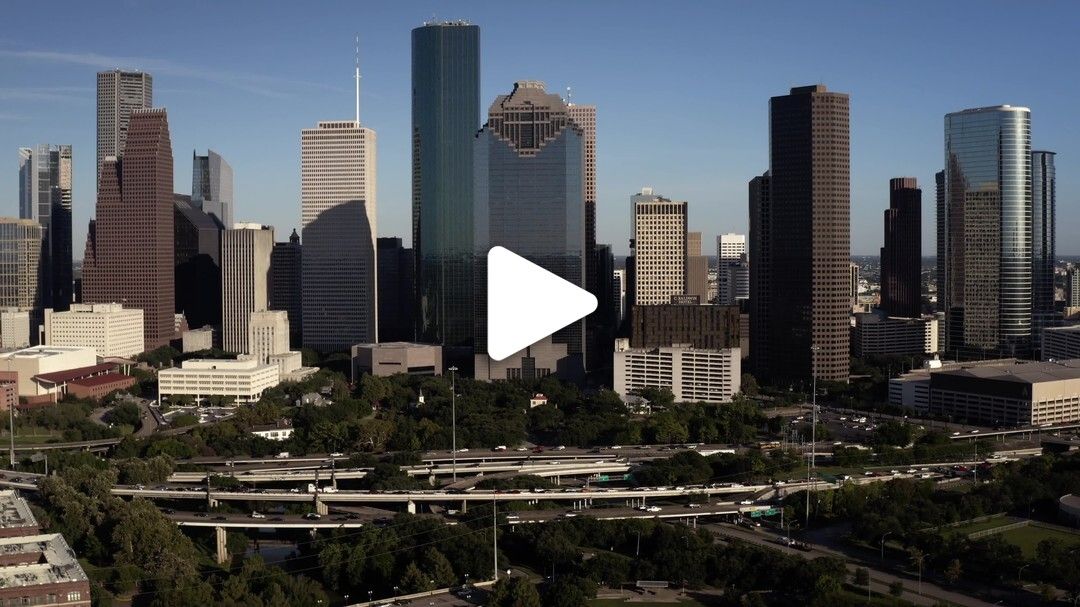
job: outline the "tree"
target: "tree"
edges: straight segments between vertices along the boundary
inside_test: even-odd
[[[442,588],[453,586],[457,581],[457,577],[451,564],[444,554],[434,547],[430,547],[424,553],[422,561],[423,570],[431,573],[431,577],[434,581],[436,586]]]
[[[757,396],[759,393],[759,386],[755,377],[749,373],[743,373],[741,377],[741,391],[748,396]]]
[[[951,584],[956,584],[962,573],[962,565],[959,559],[953,558],[944,571],[944,575],[947,581]]]
[[[904,586],[902,581],[897,580],[890,583],[889,586],[889,593],[893,596],[897,597],[901,597],[904,592]]]
[[[503,577],[493,587],[491,602],[489,603],[490,607],[541,607],[540,596],[535,587],[526,577]]]
[[[596,584],[589,580],[572,575],[559,576],[544,588],[543,601],[543,607],[587,607],[589,601],[596,596]]]
[[[400,586],[403,591],[409,594],[423,592],[433,590],[432,578],[427,574],[420,570],[416,563],[409,563],[401,577]]]
[[[866,586],[870,584],[870,577],[868,569],[864,567],[860,567],[855,570],[853,577],[853,583],[860,586]]]

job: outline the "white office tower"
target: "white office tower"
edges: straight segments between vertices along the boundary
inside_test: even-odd
[[[257,311],[250,315],[248,334],[248,355],[262,364],[273,364],[278,366],[282,377],[300,368],[301,364],[301,353],[297,351],[290,351],[289,333],[290,327],[287,311]]]
[[[0,309],[0,348],[7,349],[24,348],[30,345],[31,329],[30,311],[15,308]]]
[[[741,388],[741,348],[719,349],[699,349],[684,345],[656,348],[630,348],[629,339],[621,338],[616,340],[614,359],[614,389],[625,401],[643,388],[665,388],[671,391],[677,402],[728,403]]]
[[[242,223],[222,233],[222,341],[224,351],[242,355],[248,352],[248,337],[250,314],[268,309],[270,259],[274,244],[274,232],[272,227],[248,223]]]
[[[671,304],[671,297],[686,294],[687,223],[687,202],[675,201],[653,194],[652,188],[643,188],[640,193],[632,196],[635,268],[634,301],[635,305]]]
[[[304,345],[323,352],[349,349],[354,343],[377,343],[376,243],[376,133],[361,125],[359,118],[359,85],[357,83],[356,120],[327,121],[302,131],[301,188],[302,216],[302,320]]]
[[[144,314],[142,309],[127,308],[117,303],[104,304],[72,304],[68,311],[56,312],[46,308],[44,316],[44,344],[52,346],[63,346],[93,348],[99,357],[131,358],[144,351]]]
[[[722,234],[717,236],[717,254],[718,260],[738,260],[740,256],[747,253],[747,246],[746,235],[733,233]]]
[[[100,177],[101,168],[105,158],[111,156],[122,157],[125,148],[130,115],[133,110],[152,108],[152,78],[150,74],[139,72],[130,72],[117,69],[97,73],[97,130],[96,179]]]

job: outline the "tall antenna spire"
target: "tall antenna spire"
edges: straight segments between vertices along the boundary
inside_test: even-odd
[[[360,78],[361,80],[359,64],[359,38],[357,33],[356,37],[355,58],[355,120],[358,127],[360,126]]]

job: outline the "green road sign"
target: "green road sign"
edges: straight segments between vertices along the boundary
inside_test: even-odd
[[[754,511],[750,513],[751,518],[758,518],[771,516],[779,514],[780,510],[776,508],[769,508],[767,509]]]

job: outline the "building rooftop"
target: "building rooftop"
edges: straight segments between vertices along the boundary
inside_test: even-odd
[[[48,585],[70,582],[88,581],[87,576],[78,562],[75,553],[60,534],[41,534],[35,535],[5,538],[0,539],[0,587],[7,589]]]
[[[99,374],[110,372],[116,370],[117,364],[103,363],[90,366],[39,374],[34,376],[35,380],[55,384],[61,384]]]
[[[370,349],[399,349],[422,348],[434,348],[441,347],[436,344],[429,344],[414,342],[397,341],[395,342],[385,342],[377,343],[359,344],[355,347]]]
[[[942,374],[991,380],[1033,384],[1056,381],[1080,379],[1080,358],[1050,362],[1029,362],[1019,361],[1011,363],[954,369],[941,371]]]
[[[68,383],[84,387],[95,387],[125,382],[131,379],[131,376],[118,373],[108,373],[104,374],[70,380]]]
[[[35,346],[4,353],[0,353],[0,357],[7,358],[15,358],[40,359],[47,358],[86,351],[94,352],[93,348],[88,348],[72,346]]]
[[[1,490],[0,495],[0,528],[5,529],[37,528],[38,524],[26,500],[20,497],[15,490]]]

